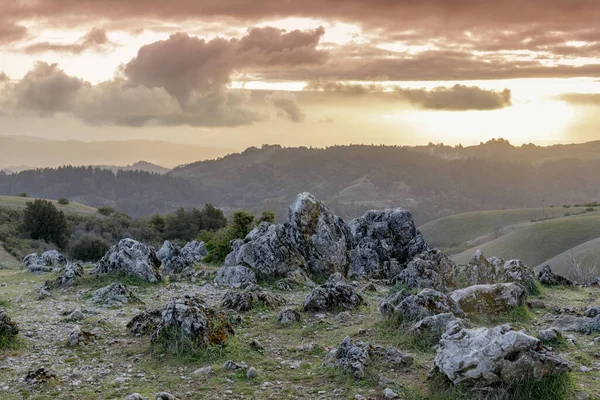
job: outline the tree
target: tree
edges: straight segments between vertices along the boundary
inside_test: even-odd
[[[215,207],[211,204],[207,203],[204,208],[200,213],[199,229],[202,230],[209,230],[209,231],[221,229],[227,225],[227,219],[221,210]]]
[[[88,235],[84,235],[75,243],[71,249],[71,257],[76,260],[87,262],[96,262],[102,258],[110,248],[109,244],[103,239],[97,236]]]
[[[33,239],[40,239],[50,243],[56,244],[60,249],[64,249],[68,242],[68,229],[66,217],[63,212],[58,210],[52,202],[45,200],[37,199],[33,202],[28,202],[23,217],[23,231]]]
[[[275,212],[269,211],[263,211],[260,218],[257,221],[257,225],[261,223],[262,222],[274,223],[275,221],[276,216]]]
[[[98,207],[97,212],[102,215],[106,216],[110,216],[110,215],[115,213],[116,211],[113,207],[105,206],[100,206],[102,207]]]
[[[69,200],[65,197],[62,197],[58,199],[58,204],[63,205],[67,205],[69,204]]]
[[[165,231],[165,220],[160,214],[156,213],[150,220],[150,224],[154,227],[154,229],[162,235]]]
[[[254,220],[255,216],[251,213],[246,211],[239,211],[233,213],[231,228],[231,235],[233,240],[237,238],[242,239],[253,229],[254,225]]]
[[[172,240],[179,239],[183,241],[189,241],[194,239],[198,232],[197,218],[192,218],[193,212],[187,213],[183,207],[179,208],[173,213],[168,214],[165,218],[165,224],[164,235],[165,239]]]

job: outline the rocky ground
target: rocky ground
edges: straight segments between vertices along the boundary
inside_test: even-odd
[[[25,342],[22,348],[0,352],[0,398],[5,399],[92,399],[122,399],[135,392],[151,398],[160,392],[168,392],[180,399],[261,399],[272,398],[321,399],[385,398],[393,390],[399,398],[414,399],[435,398],[429,377],[436,351],[414,340],[404,330],[385,321],[376,308],[393,288],[375,283],[375,291],[362,291],[370,283],[361,281],[352,283],[367,303],[351,312],[304,313],[301,306],[310,290],[282,291],[270,286],[265,289],[285,298],[287,304],[271,309],[260,305],[240,314],[241,321],[235,328],[235,335],[223,348],[213,348],[194,356],[172,356],[152,349],[149,337],[137,337],[127,333],[126,324],[141,311],[164,307],[170,298],[193,294],[218,309],[227,290],[213,286],[214,268],[196,267],[204,277],[194,282],[163,282],[131,286],[141,302],[106,308],[90,302],[91,292],[114,281],[110,276],[85,276],[72,287],[54,289],[48,298],[37,300],[38,288],[54,274],[36,275],[20,270],[0,270],[2,308],[18,323]],[[559,314],[575,314],[600,303],[600,287],[583,287],[547,288],[533,300],[534,308],[526,315],[505,314],[493,320],[480,316],[471,320],[475,326],[494,326],[501,322],[510,322],[535,337],[541,329],[549,327]],[[364,379],[356,379],[335,368],[322,367],[322,361],[345,337],[385,347],[394,346],[413,357],[413,364],[405,367],[395,367],[378,359],[368,365]],[[600,394],[600,336],[574,333],[572,339],[553,350],[573,363],[573,384],[568,396],[574,398],[597,398]],[[42,367],[55,374],[56,378],[37,384],[24,381],[27,373]],[[278,312],[289,307],[297,308],[302,320],[283,327],[277,320]],[[69,336],[76,326],[93,334],[87,344],[69,346]],[[257,377],[248,379],[246,370],[226,370],[223,365],[228,360],[257,369]]]

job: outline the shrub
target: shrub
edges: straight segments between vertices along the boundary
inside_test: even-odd
[[[65,197],[62,197],[58,199],[58,204],[63,205],[67,205],[69,204],[69,200]]]
[[[274,212],[268,211],[263,211],[260,218],[257,221],[257,225],[261,223],[262,222],[274,223],[275,221],[276,215]]]
[[[112,207],[106,206],[102,206],[97,209],[97,211],[98,213],[105,216],[110,216],[110,215],[115,213],[116,212],[114,208]]]
[[[23,219],[22,230],[26,233],[33,239],[40,239],[49,242],[55,243],[58,247],[62,249],[67,245],[68,239],[68,230],[67,221],[63,212],[57,210],[56,206],[51,202],[46,200],[37,199],[33,202],[28,202],[23,215]]]
[[[25,192],[23,192],[19,194],[18,197],[22,197],[27,198],[28,196],[29,195]]]
[[[102,258],[110,248],[109,244],[103,239],[99,237],[90,235],[84,235],[72,247],[70,253],[72,259],[88,262],[96,262]]]

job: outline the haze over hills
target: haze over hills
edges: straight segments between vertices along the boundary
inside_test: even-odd
[[[233,149],[197,146],[188,144],[180,144],[163,141],[137,140],[115,141],[102,141],[88,142],[71,140],[67,141],[50,140],[32,137],[22,137],[0,136],[0,169],[8,169],[14,172],[19,171],[24,168],[55,167],[66,165],[94,165],[127,166],[142,160],[158,165],[170,168],[179,165],[204,159],[214,159],[233,152]]]

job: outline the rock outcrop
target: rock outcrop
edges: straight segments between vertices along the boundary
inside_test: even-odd
[[[439,341],[443,333],[450,329],[455,329],[470,328],[470,324],[469,320],[456,317],[453,313],[444,313],[426,317],[414,324],[411,328],[409,332],[412,335],[426,338],[430,341]]]
[[[93,292],[89,302],[97,306],[110,307],[121,306],[128,303],[137,303],[141,302],[128,286],[121,283],[114,283]]]
[[[541,269],[538,275],[538,281],[544,285],[551,286],[569,286],[574,285],[572,281],[562,276],[553,273],[549,265],[544,265]]]
[[[219,286],[224,286],[237,289],[252,285],[257,283],[256,275],[253,271],[246,267],[242,266],[232,266],[220,268],[213,282]]]
[[[56,250],[50,250],[39,255],[36,253],[29,254],[23,258],[23,263],[27,270],[32,273],[41,273],[52,272],[54,269],[59,268],[67,264],[67,259],[63,254]]]
[[[70,286],[74,285],[76,281],[76,278],[82,277],[84,272],[83,267],[80,263],[72,262],[67,263],[63,274],[58,278],[57,277],[57,282],[58,286],[64,286],[62,287]]]
[[[159,272],[160,262],[152,248],[140,242],[128,238],[121,240],[118,244],[113,246],[106,254],[96,265],[94,272],[99,274],[112,273],[135,277],[148,282],[156,282],[162,279]]]
[[[600,332],[600,314],[593,317],[570,315],[562,315],[552,322],[551,327],[563,331],[577,332],[586,334],[590,334]]]
[[[570,370],[570,363],[564,359],[545,349],[539,340],[519,331],[513,331],[509,325],[502,325],[492,328],[462,329],[457,332],[451,332],[445,333],[440,341],[435,360],[436,367],[450,380],[456,385],[461,384],[467,386],[488,387],[496,385],[517,383],[529,379],[537,381],[549,376],[565,373]]]
[[[432,289],[425,289],[415,295],[411,295],[403,291],[396,293],[380,303],[379,307],[379,311],[386,317],[400,318],[405,321],[417,321],[429,316],[445,313],[449,313],[457,315],[462,315],[463,313],[459,305],[448,295]]]
[[[161,247],[156,253],[157,258],[161,261],[167,274],[171,275],[180,273],[186,269],[193,266],[195,262],[199,262],[207,253],[203,242],[198,242],[194,241],[189,243],[182,249],[176,244],[166,240]]]
[[[187,297],[171,299],[162,313],[161,319],[152,338],[152,344],[161,344],[174,351],[190,351],[224,343],[234,332],[233,328],[227,318],[226,314],[208,307],[195,297],[185,296]],[[181,344],[190,345],[189,349],[178,348]]]
[[[138,336],[142,336],[151,335],[155,332],[157,327],[161,321],[162,315],[162,310],[158,309],[154,309],[147,311],[143,312],[137,315],[130,320],[126,326],[128,332],[133,335]]]
[[[412,287],[433,287],[443,291],[450,284],[449,277],[453,264],[447,257],[429,247],[416,227],[410,213],[403,209],[374,210],[348,223],[336,216],[321,202],[308,193],[300,193],[289,208],[287,223],[281,224],[261,223],[244,238],[232,242],[232,251],[226,258],[226,266],[244,265],[253,270],[259,277],[284,278],[291,272],[302,270],[311,277],[329,275],[338,272],[346,276],[390,279],[394,278]]]
[[[365,375],[365,367],[370,364],[372,355],[374,350],[368,343],[358,341],[353,343],[349,337],[346,337],[337,349],[333,350],[327,355],[322,364],[326,367],[336,367],[341,368],[343,372],[352,376],[357,379],[362,379]]]
[[[519,285],[512,283],[502,283],[493,285],[476,285],[454,291],[449,296],[457,303],[463,311],[469,314],[478,314],[499,315],[510,311],[515,308],[524,304],[526,297],[525,290]]]
[[[291,308],[286,308],[279,313],[277,318],[278,322],[282,325],[286,325],[299,322],[301,321],[301,316],[295,309]]]
[[[355,289],[351,286],[342,281],[337,281],[331,280],[325,284],[317,287],[307,296],[304,302],[304,311],[311,312],[342,310],[349,310],[354,309],[361,305],[366,304],[361,295],[357,293]]]
[[[181,249],[180,256],[185,259],[188,264],[193,265],[194,263],[201,262],[208,253],[204,242],[191,241],[193,242],[189,242]]]

